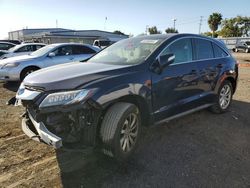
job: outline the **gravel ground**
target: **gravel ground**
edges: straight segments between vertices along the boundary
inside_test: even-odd
[[[22,133],[20,126],[21,121],[19,116],[22,112],[22,108],[15,108],[5,105],[6,100],[15,94],[17,85],[12,83],[8,84],[0,83],[0,187],[113,187],[227,187],[250,187],[250,74],[250,68],[243,65],[240,69],[239,85],[229,112],[221,115],[216,115],[204,110],[170,122],[162,125],[148,128],[143,130],[143,137],[139,147],[135,154],[127,163],[119,164],[91,150],[81,150],[75,151],[63,150],[55,151],[51,148],[43,144],[40,144],[29,139]],[[241,63],[247,64],[250,59],[250,54],[234,54]]]

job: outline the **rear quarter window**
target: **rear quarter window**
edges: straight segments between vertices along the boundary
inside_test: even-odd
[[[212,45],[213,45],[214,54],[215,58],[218,58],[227,57],[228,55],[224,50],[220,48],[217,44],[213,43]]]

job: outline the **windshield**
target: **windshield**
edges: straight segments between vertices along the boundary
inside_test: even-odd
[[[146,39],[143,37],[139,37],[137,38],[133,38],[122,40],[114,44],[97,54],[89,60],[90,62],[99,63],[115,64],[120,65],[138,64],[143,62],[160,44],[162,41],[162,39]]]
[[[46,54],[51,51],[51,50],[55,48],[55,46],[51,45],[47,45],[49,46],[45,46],[35,51],[30,54],[32,56],[42,56]]]

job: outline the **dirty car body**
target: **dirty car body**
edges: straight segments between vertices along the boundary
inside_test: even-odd
[[[87,145],[95,146],[99,143],[100,127],[104,116],[108,109],[117,102],[126,102],[135,104],[139,108],[142,119],[142,124],[147,125],[161,123],[191,112],[212,106],[215,102],[215,98],[222,82],[226,80],[232,81],[233,92],[236,90],[238,71],[235,61],[227,50],[218,41],[197,35],[187,34],[170,34],[168,35],[154,35],[137,37],[121,41],[107,48],[86,62],[81,62],[68,65],[61,65],[40,70],[27,76],[21,85],[16,96],[17,100],[16,104],[21,104],[26,107],[26,112],[23,117],[22,126],[24,132],[33,139],[47,143],[55,148],[59,148],[63,146],[69,146],[73,143],[79,143]],[[183,40],[190,42],[192,54],[185,56],[192,60],[188,61],[182,60],[184,55],[175,54],[167,59],[171,62],[164,67],[159,62],[164,61],[164,57],[170,57],[164,55],[169,46]],[[210,58],[200,60],[195,52],[197,51],[198,45],[193,45],[199,40],[203,40],[214,46],[211,49],[219,48],[223,54],[217,55],[214,51]],[[105,58],[112,48],[119,49],[120,45],[125,46],[125,50],[128,50],[127,58],[122,59],[116,56],[112,56],[112,59]],[[143,50],[139,51],[134,45],[135,43],[143,46]],[[172,57],[176,59],[176,63],[171,60]],[[186,50],[186,44],[183,49]]]

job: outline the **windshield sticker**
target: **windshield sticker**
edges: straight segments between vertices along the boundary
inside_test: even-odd
[[[157,40],[143,40],[139,43],[150,44],[155,44],[159,41]]]

